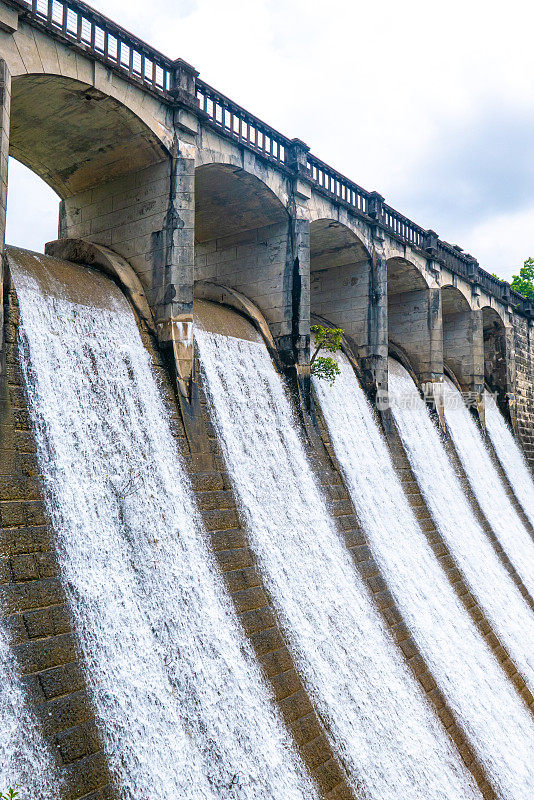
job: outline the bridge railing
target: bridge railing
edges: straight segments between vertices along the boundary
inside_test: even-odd
[[[180,60],[175,62],[79,0],[5,0],[32,24],[68,41],[72,46],[90,54],[131,81],[171,102],[178,100],[199,109],[205,120],[223,135],[245,145],[289,172],[296,170],[314,185],[317,191],[338,202],[346,203],[356,214],[379,224],[397,239],[428,254],[456,274],[466,278],[503,302],[513,303],[528,314],[531,306],[505,282],[501,281],[479,267],[475,259],[458,248],[440,240],[433,231],[427,231],[385,203],[379,193],[367,191],[310,153],[303,141],[289,139],[201,80],[194,69]]]
[[[168,95],[172,87],[174,68],[172,61],[115,23],[78,0],[11,0],[11,4],[27,16],[31,17],[33,23],[45,27],[48,31],[58,34],[79,47],[90,52],[109,66],[124,73],[131,79],[159,94]]]
[[[249,146],[263,155],[281,164],[286,164],[291,141],[270,126],[259,119],[203,81],[197,78],[196,83],[196,95],[201,110],[221,133]]]

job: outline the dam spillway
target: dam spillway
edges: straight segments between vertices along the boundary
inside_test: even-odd
[[[522,764],[534,765],[534,753],[527,754],[534,740],[533,720],[467,614],[425,537],[410,507],[377,420],[348,359],[343,354],[339,357],[341,373],[332,387],[317,379],[313,382],[335,452],[339,460],[354,503],[377,561],[422,652],[431,664],[431,672],[479,757],[485,764],[502,797],[529,797],[534,776],[529,767],[523,772]]]
[[[442,797],[446,785],[448,797],[477,796],[475,791],[425,704],[418,688],[393,648],[376,612],[334,528],[309,465],[284,388],[263,342],[197,330],[199,356],[214,412],[214,417],[254,548],[310,692],[328,726],[334,745],[342,754],[355,791],[390,799],[409,793],[415,798]],[[421,739],[425,755],[421,758]]]
[[[11,254],[12,272],[21,310],[22,363],[35,426],[49,512],[57,538],[57,549],[76,627],[113,771],[126,797],[142,792],[163,797],[214,798],[238,785],[240,798],[282,796],[296,800],[315,797],[315,792],[276,715],[263,681],[221,588],[173,441],[167,414],[128,303],[108,278],[72,265],[26,253]]]
[[[339,356],[341,374],[332,386],[314,377],[314,392],[348,490],[341,518],[334,512],[320,468],[326,452],[300,420],[301,409],[259,331],[266,325],[215,302],[195,301],[196,387],[207,396],[194,413],[207,420],[209,433],[203,445],[190,426],[185,457],[179,454],[172,415],[187,413],[168,392],[168,367],[154,367],[154,341],[116,283],[97,270],[10,248],[7,259],[13,286],[6,309],[10,320],[14,296],[19,310],[17,346],[58,566],[102,752],[115,791],[127,799],[142,790],[161,798],[177,791],[190,799],[290,800],[332,798],[385,800],[528,799],[532,793],[534,725],[529,705],[467,613],[414,516],[373,411],[346,356]],[[513,584],[503,583],[514,614],[489,603],[489,589],[479,583],[486,568],[485,532],[473,528],[471,549],[447,539],[459,569],[522,674],[528,674],[529,641],[519,638],[518,625],[528,632],[532,614]],[[32,723],[28,755],[19,756],[16,740],[6,735],[4,783],[23,782],[30,797],[65,796],[69,775],[55,752],[59,739],[43,722],[39,702],[33,720],[30,702],[24,713]],[[247,617],[245,599],[259,594],[247,570],[236,565],[240,585],[232,591],[220,572],[225,560],[236,558],[230,544],[221,555],[197,505],[229,516],[230,495],[235,496],[239,523],[249,540],[253,565],[264,584],[275,619],[252,647],[255,627]],[[395,410],[397,425],[416,474],[419,466],[410,447],[412,433],[427,437],[427,449],[442,442],[409,374],[394,362],[389,369],[394,400],[407,391],[409,412]],[[418,477],[422,491],[445,538],[448,509],[433,506],[424,477]],[[21,636],[10,621],[4,663],[14,687],[18,668],[7,643]],[[27,679],[10,692],[15,715],[21,717]],[[320,772],[327,745],[339,774],[334,781]],[[206,470],[211,457],[223,471],[218,494]],[[348,520],[361,531],[355,550],[341,530]],[[357,548],[377,567],[369,575],[352,559]],[[289,656],[268,643],[276,628],[278,624]],[[219,538],[228,543],[241,535],[229,520]],[[292,691],[303,709],[298,720],[285,704]],[[195,475],[211,488],[196,500]],[[292,662],[304,688],[291,688]],[[24,758],[43,776],[30,778]],[[46,676],[45,666],[33,656],[38,675]],[[341,483],[333,487],[339,498],[346,497]],[[458,482],[467,512],[474,514]],[[262,649],[271,659],[257,663]]]
[[[467,409],[459,392],[450,379],[446,378],[444,384],[444,400],[445,420],[455,446],[472,488],[484,514],[531,596],[534,597],[534,541],[531,534],[524,525],[506,492],[504,483],[491,459],[490,452],[474,419]]]

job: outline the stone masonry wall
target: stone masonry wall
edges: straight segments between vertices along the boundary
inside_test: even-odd
[[[110,800],[113,796],[110,777],[90,697],[54,550],[54,543],[43,500],[36,452],[19,364],[17,343],[18,307],[14,291],[5,293],[5,374],[5,380],[0,388],[0,612],[9,631],[28,700],[56,762],[58,773],[64,781],[63,800],[79,800],[90,795],[91,800]]]
[[[515,369],[516,373],[515,398],[515,414],[518,434],[528,461],[532,469],[534,469],[534,338],[533,329],[526,318],[515,314],[513,318],[513,334],[515,350]]]
[[[128,261],[140,279],[157,322],[192,311],[194,247],[194,161],[185,158],[169,159],[78,194],[63,201],[60,213],[59,238],[80,238],[109,247]]]
[[[436,373],[441,375],[443,354],[442,345],[442,332],[439,289],[421,289],[391,295],[388,299],[388,329],[390,339],[405,350],[421,381],[431,381]]]
[[[443,362],[451,368],[463,391],[481,391],[483,386],[483,359],[484,359],[481,312],[469,310],[443,315]]]
[[[352,339],[361,350],[359,354],[363,356],[367,355],[368,343],[369,276],[368,264],[348,265],[319,270],[311,272],[311,312],[324,317],[337,327],[343,328],[348,336]]]
[[[288,269],[289,251],[289,232],[287,223],[277,223],[195,245],[195,280],[209,280],[227,285],[243,293],[258,306],[266,318],[275,339],[290,335],[292,330],[291,277]]]

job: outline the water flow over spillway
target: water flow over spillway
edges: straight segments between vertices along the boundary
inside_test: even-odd
[[[531,524],[534,525],[534,482],[523,453],[508,424],[501,413],[492,395],[485,391],[485,417],[486,427],[500,462],[507,476],[515,495],[526,514]]]
[[[444,444],[425,404],[408,372],[397,362],[390,359],[389,370],[389,388],[393,414],[414,473],[436,524],[474,596],[485,613],[499,639],[506,648],[532,690],[534,686],[534,616],[500,560],[490,541],[476,518],[446,451]]]
[[[534,597],[534,541],[526,529],[506,492],[505,486],[492,460],[479,428],[463,401],[462,396],[449,378],[445,378],[444,389],[444,405],[446,424],[472,488],[483,512],[507,555],[532,597]]]
[[[23,364],[45,482],[47,504],[56,536],[60,562],[110,762],[124,796],[192,800],[220,800],[227,797],[243,800],[313,800],[317,795],[283,727],[223,588],[199,522],[171,431],[169,417],[129,305],[114,284],[100,274],[42,257],[11,251],[10,261],[21,310]]]
[[[350,364],[344,355],[337,356],[341,371],[333,386],[314,377],[314,385],[336,455],[340,464],[354,504],[382,573],[433,675],[471,743],[500,797],[527,800],[534,795],[534,724],[532,718],[461,604],[421,530],[406,497],[373,412]]]
[[[283,385],[263,343],[197,330],[196,338],[215,422],[248,528],[250,540],[308,690],[328,728],[336,751],[341,754],[357,796],[375,800],[466,800],[480,795],[389,637],[346,550],[335,529],[309,465]]]
[[[35,720],[26,705],[23,688],[17,676],[16,666],[5,631],[0,628],[0,791],[6,793],[9,788],[18,786],[26,800],[53,800],[57,796],[58,784],[53,761],[38,731]]]

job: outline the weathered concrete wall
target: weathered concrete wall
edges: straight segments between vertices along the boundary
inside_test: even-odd
[[[482,313],[478,310],[470,310],[464,311],[456,311],[451,313],[443,314],[443,353],[444,363],[451,369],[458,380],[463,391],[481,393],[483,389],[484,375],[484,349],[482,319]]]
[[[226,285],[243,293],[257,305],[269,323],[275,340],[291,334],[292,315],[291,288],[288,284],[290,277],[288,273],[288,261],[290,257],[289,221],[276,223],[263,227],[244,231],[209,241],[197,243],[195,250],[195,280],[209,280]]]
[[[191,159],[169,158],[168,159],[68,198],[62,202],[59,230],[60,237],[82,238],[108,247],[127,259],[140,279],[154,314],[157,324],[171,318],[190,321],[192,317],[194,242],[194,165]]]
[[[406,351],[421,383],[432,382],[442,376],[443,348],[440,289],[426,288],[388,295],[388,325],[389,339]]]

